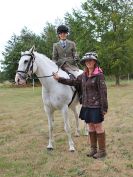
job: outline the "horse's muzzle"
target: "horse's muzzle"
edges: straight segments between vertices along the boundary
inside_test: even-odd
[[[18,85],[26,85],[26,80],[21,77],[20,74],[16,73],[15,80],[15,84]]]

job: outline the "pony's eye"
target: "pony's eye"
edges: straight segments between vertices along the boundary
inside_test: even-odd
[[[27,60],[25,60],[24,63],[25,64],[29,61]]]

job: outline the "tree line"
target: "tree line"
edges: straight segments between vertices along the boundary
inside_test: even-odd
[[[80,59],[87,51],[95,51],[98,53],[98,57],[100,61],[100,67],[102,67],[104,71],[105,75],[115,75],[116,85],[120,85],[120,76],[124,74],[133,73],[133,0],[110,0],[112,1],[104,0],[85,0],[87,1],[81,4],[81,8],[77,10],[73,9],[72,13],[67,12],[64,16],[63,22],[69,27],[70,31],[69,38],[70,39],[76,42],[77,49]],[[4,61],[2,61],[3,71],[4,72],[0,72],[0,79],[5,79],[10,80],[14,78],[20,57],[20,52],[31,48],[34,44],[37,51],[46,55],[50,58],[52,58],[52,51],[53,43],[57,41],[58,39],[56,32],[57,26],[61,24],[61,19],[54,24],[46,23],[45,27],[44,27],[42,32],[38,35],[34,33],[30,30],[25,27],[21,30],[21,34],[18,36],[13,34],[11,38],[7,43],[5,47],[5,51],[2,53],[4,57]]]

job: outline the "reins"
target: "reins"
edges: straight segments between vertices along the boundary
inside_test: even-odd
[[[51,77],[55,75],[53,74],[45,76],[38,76],[40,77],[36,76],[38,78],[42,78]],[[53,73],[58,73],[59,69],[60,69],[58,65],[58,70],[55,72]]]

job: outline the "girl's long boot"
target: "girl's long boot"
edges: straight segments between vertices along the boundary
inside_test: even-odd
[[[97,153],[97,136],[96,132],[89,132],[90,142],[91,147],[91,151],[86,155],[89,157],[93,157],[93,155]]]
[[[101,158],[106,156],[106,151],[105,138],[105,132],[102,133],[98,134],[97,133],[97,137],[99,148],[99,149],[97,153],[93,155],[93,158],[98,159],[96,158]]]

